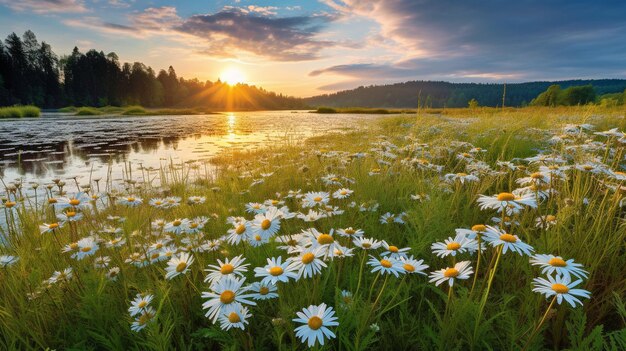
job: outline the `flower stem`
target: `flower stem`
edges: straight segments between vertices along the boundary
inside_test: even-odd
[[[555,295],[539,323],[530,336],[522,350],[523,351],[527,350],[531,342],[534,338],[547,318],[548,315],[550,311],[556,300],[556,296]]]

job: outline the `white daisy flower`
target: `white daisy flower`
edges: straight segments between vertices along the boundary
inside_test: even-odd
[[[358,237],[353,239],[353,244],[358,247],[364,250],[374,250],[379,248],[382,246],[382,242],[371,238],[362,237]]]
[[[429,277],[431,278],[428,282],[434,282],[436,286],[437,286],[444,282],[448,282],[449,286],[453,286],[455,279],[468,279],[473,272],[470,261],[463,261],[456,263],[454,267],[450,267],[432,272],[430,273]]]
[[[379,259],[371,255],[367,263],[369,266],[373,267],[371,271],[372,273],[379,272],[383,275],[388,274],[392,274],[397,277],[399,277],[399,274],[404,274],[405,272],[402,262],[398,260],[392,258],[386,257]]]
[[[420,274],[425,275],[427,274],[423,271],[430,267],[425,264],[423,260],[418,260],[411,256],[406,257],[400,257],[399,259],[406,274]]]
[[[432,243],[431,248],[432,252],[436,254],[439,257],[445,257],[449,255],[455,256],[459,253],[463,253],[467,251],[471,253],[477,251],[477,243],[475,240],[467,238],[467,236],[463,233],[459,233],[454,238],[450,237],[442,242]]]
[[[247,287],[247,290],[251,292],[251,297],[255,300],[264,300],[276,298],[278,297],[276,285],[272,284],[264,284],[260,282],[254,282]]]
[[[275,284],[280,281],[281,282],[288,282],[289,279],[297,279],[298,275],[293,268],[289,266],[289,261],[282,262],[282,257],[278,256],[280,257],[274,258],[267,258],[267,265],[263,267],[258,267],[254,269],[255,273],[255,277],[263,277],[261,283],[266,284]]]
[[[123,205],[129,207],[136,207],[142,204],[143,202],[144,201],[140,198],[132,195],[128,195],[130,196],[119,198],[117,201],[118,204]]]
[[[521,196],[518,196],[511,193],[504,192],[493,196],[480,195],[477,201],[481,210],[490,209],[495,209],[499,213],[505,210],[509,211],[509,208],[520,210],[525,206],[533,208],[537,208],[537,201],[534,195],[529,193]]]
[[[574,289],[577,285],[581,283],[581,279],[571,282],[570,276],[563,276],[557,275],[554,277],[548,274],[547,279],[541,278],[533,278],[533,291],[543,294],[548,298],[556,295],[556,300],[559,305],[564,300],[569,303],[572,307],[576,307],[576,304],[584,304],[577,297],[590,298],[591,293],[589,291],[582,289]]]
[[[298,256],[288,258],[287,261],[290,262],[290,268],[297,271],[297,276],[296,281],[303,277],[308,278],[321,273],[322,268],[327,267],[327,266],[320,258],[324,256],[324,253],[321,247],[316,248],[308,249],[303,250]]]
[[[309,192],[304,195],[302,202],[302,208],[306,208],[325,205],[329,202],[330,198],[329,193],[325,192]]]
[[[148,323],[152,321],[156,315],[156,311],[153,307],[149,307],[142,311],[142,312],[140,316],[136,318],[134,322],[131,325],[131,330],[136,332],[140,331],[146,327]]]
[[[311,305],[307,308],[303,308],[302,312],[297,312],[298,318],[294,318],[293,321],[299,323],[304,323],[295,329],[296,335],[303,343],[307,343],[308,347],[311,347],[315,345],[317,340],[323,347],[325,338],[335,338],[335,334],[327,327],[338,326],[337,318],[332,308],[323,303],[319,305]]]
[[[189,269],[190,265],[194,262],[194,258],[189,253],[183,252],[178,255],[178,257],[175,256],[170,259],[167,264],[165,278],[169,280],[181,274],[186,274]]]
[[[562,276],[573,276],[579,278],[587,278],[588,272],[582,269],[583,265],[575,262],[573,258],[566,261],[560,256],[541,254],[537,254],[531,257],[530,264],[542,267],[541,274],[551,275],[555,273]]]
[[[354,191],[347,188],[342,188],[340,189],[339,189],[333,193],[333,198],[340,199],[344,199],[350,197],[353,192]]]
[[[247,270],[248,264],[244,264],[246,258],[244,258],[242,254],[231,259],[226,258],[223,263],[220,259],[217,259],[218,265],[208,265],[209,269],[204,270],[209,273],[205,278],[204,281],[211,284],[225,277],[230,276],[237,276],[242,277]]]
[[[502,245],[502,253],[505,254],[509,250],[513,252],[516,252],[521,255],[525,254],[530,255],[534,250],[531,246],[521,241],[517,235],[513,235],[491,226],[486,226],[486,231],[483,239],[494,247]]]
[[[269,207],[265,213],[257,214],[251,224],[251,228],[255,234],[259,235],[263,238],[269,238],[276,234],[280,229],[281,222],[280,224],[282,214],[278,208],[274,207]]]
[[[385,240],[382,240],[381,244],[386,251],[382,252],[380,255],[384,257],[390,257],[399,261],[400,257],[406,257],[407,253],[410,249],[410,247],[401,248],[397,248],[399,247],[393,245],[389,245]]]
[[[238,308],[235,308],[225,313],[221,313],[219,320],[221,329],[226,330],[230,330],[231,328],[235,328],[243,330],[245,329],[245,325],[248,324],[247,318],[251,317],[252,315],[248,313],[248,310],[245,306],[239,305]]]
[[[337,230],[337,234],[343,237],[347,237],[352,238],[362,237],[365,234],[363,230],[359,229],[355,229],[351,227],[350,227],[343,229],[339,229]]]
[[[254,301],[248,299],[253,295],[249,294],[246,294],[248,288],[241,288],[246,279],[244,278],[228,277],[220,280],[211,286],[211,291],[202,293],[202,297],[207,299],[209,299],[202,304],[203,309],[207,310],[205,316],[211,319],[214,324],[221,314],[228,313],[235,311],[243,305],[241,304],[256,305]]]
[[[132,302],[131,300],[131,305],[128,310],[131,317],[138,315],[147,308],[154,298],[154,295],[150,294],[147,295],[137,294],[134,300]]]
[[[71,257],[77,260],[81,260],[86,257],[94,254],[99,250],[99,246],[95,239],[91,237],[87,237],[80,239],[77,243],[77,250]]]
[[[19,259],[19,257],[11,255],[1,255],[0,258],[0,267],[5,268],[6,268],[16,263]]]

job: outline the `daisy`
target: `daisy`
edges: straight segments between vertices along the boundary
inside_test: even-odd
[[[278,232],[280,228],[281,212],[275,207],[269,207],[265,213],[257,214],[251,224],[251,228],[255,234],[259,235],[263,238],[269,238]]]
[[[582,264],[577,263],[572,259],[565,261],[562,257],[558,256],[542,254],[537,254],[531,257],[530,262],[533,265],[540,266],[542,269],[542,274],[552,275],[554,272],[558,275],[570,277],[571,276],[579,278],[587,278],[588,272],[582,269]]]
[[[168,262],[168,267],[166,267],[166,273],[165,278],[169,280],[181,274],[186,274],[189,269],[189,266],[194,262],[194,258],[189,254],[184,252],[180,253],[178,257],[174,256]]]
[[[320,259],[324,254],[323,250],[319,247],[311,249],[304,250],[297,256],[288,258],[287,261],[290,262],[290,269],[297,271],[297,276],[296,280],[299,280],[301,277],[308,278],[321,273],[321,269],[328,266]]]
[[[450,237],[442,242],[432,243],[431,248],[432,252],[436,254],[439,257],[445,257],[449,255],[454,256],[458,253],[462,253],[467,251],[472,252],[477,251],[477,243],[475,240],[467,238],[466,233],[459,233],[454,238]]]
[[[130,195],[130,196],[118,199],[117,203],[128,207],[136,207],[142,204],[144,201],[140,198]]]
[[[428,282],[435,282],[436,287],[442,283],[447,281],[450,287],[452,287],[454,283],[455,279],[468,279],[473,272],[470,261],[463,261],[456,263],[454,267],[438,270],[430,273],[429,277],[431,278]]]
[[[306,342],[309,348],[310,347],[314,346],[318,340],[320,345],[324,346],[324,338],[335,338],[335,334],[327,327],[338,326],[337,318],[332,308],[323,303],[319,305],[311,305],[307,308],[304,308],[301,312],[297,312],[298,318],[294,318],[292,321],[303,324],[295,329],[296,335],[303,343]]]
[[[401,261],[391,258],[385,257],[381,259],[376,258],[370,255],[370,259],[367,263],[368,265],[373,267],[371,271],[372,273],[379,272],[383,275],[386,274],[392,274],[397,277],[401,274],[405,273]]]
[[[235,311],[243,305],[241,304],[256,305],[254,301],[248,299],[253,295],[249,294],[246,294],[247,288],[241,288],[246,279],[244,278],[227,277],[220,280],[211,286],[211,291],[202,293],[202,297],[209,299],[202,304],[203,309],[207,310],[205,316],[211,319],[214,324],[221,314],[228,313]]]
[[[453,183],[456,181],[460,182],[462,184],[479,181],[480,179],[476,176],[472,174],[462,173],[452,173],[444,175],[444,179],[448,182]]]
[[[59,222],[75,222],[79,221],[83,218],[83,214],[71,210],[63,213],[58,213],[56,216]]]
[[[247,270],[248,264],[244,264],[245,259],[242,254],[238,256],[234,257],[230,261],[227,257],[223,262],[218,259],[218,265],[208,265],[209,269],[204,270],[210,273],[205,277],[204,281],[212,284],[227,276],[237,276],[242,277]]]
[[[163,229],[166,233],[170,233],[174,234],[179,235],[183,233],[186,226],[187,219],[175,219],[174,221],[166,223],[166,224],[163,228]]]
[[[205,203],[206,199],[206,197],[200,196],[191,196],[187,198],[187,203],[190,205],[196,205]]]
[[[225,330],[229,330],[232,328],[237,328],[243,330],[245,329],[245,324],[248,324],[247,318],[251,317],[252,315],[248,313],[248,309],[244,306],[239,305],[239,308],[232,309],[232,310],[226,313],[222,313],[219,319],[221,329]]]
[[[227,232],[226,240],[229,244],[233,245],[237,245],[243,240],[250,235],[252,231],[249,230],[248,223],[244,218],[243,220],[233,223],[233,228],[229,229]]]
[[[90,237],[80,239],[77,243],[77,251],[71,257],[77,260],[81,260],[86,257],[94,254],[98,251],[99,247],[97,243],[94,238]]]
[[[427,274],[423,271],[430,267],[425,264],[423,260],[418,260],[411,256],[406,257],[400,257],[399,259],[406,274],[421,274],[425,275]]]
[[[267,265],[263,267],[258,267],[254,269],[255,273],[255,277],[263,277],[261,283],[266,284],[275,284],[280,281],[281,282],[288,282],[289,279],[295,279],[299,276],[294,271],[293,267],[290,267],[288,261],[282,263],[282,257],[278,256],[280,257],[274,258],[267,258]]]
[[[256,282],[249,285],[247,289],[251,294],[251,298],[255,300],[265,300],[279,297],[277,293],[276,294],[277,289],[276,285],[272,284],[264,284],[260,282]]]
[[[364,250],[374,250],[379,248],[382,246],[382,242],[371,238],[362,237],[358,237],[353,240],[353,244],[358,247]]]
[[[284,244],[277,247],[279,249],[286,250],[288,254],[297,253],[301,252],[304,244],[304,234],[291,234],[289,235],[285,235],[276,237],[275,241]]]
[[[71,208],[75,210],[79,208],[87,208],[91,206],[90,202],[91,198],[85,192],[81,192],[72,197],[63,197],[54,199],[54,201],[48,203],[54,204],[55,209],[62,209]]]
[[[546,215],[538,217],[535,220],[535,224],[537,228],[547,229],[557,224],[557,220],[556,216],[552,215]]]
[[[131,300],[131,305],[128,310],[131,317],[133,317],[140,314],[147,308],[152,301],[154,297],[154,295],[149,294],[145,295],[141,294],[137,294],[134,300],[132,302]]]
[[[142,312],[140,316],[136,318],[134,322],[131,325],[131,330],[136,332],[140,331],[146,327],[148,323],[152,321],[156,315],[156,311],[153,307],[149,307],[142,311]]]
[[[118,267],[111,267],[106,274],[107,279],[110,281],[116,281],[118,276],[120,272],[120,268]]]
[[[581,305],[583,304],[577,297],[590,298],[590,292],[583,289],[574,289],[577,285],[581,283],[581,279],[571,282],[570,276],[563,276],[557,275],[554,277],[548,274],[547,279],[541,278],[534,278],[533,281],[534,288],[531,290],[543,294],[548,298],[552,296],[555,296],[557,303],[561,304],[564,299],[568,303],[575,308],[577,303]]]
[[[361,237],[364,235],[364,231],[360,229],[354,229],[350,227],[343,229],[338,229],[336,233],[343,237],[356,238]]]
[[[265,213],[267,207],[260,203],[247,203],[245,206],[247,214],[248,213],[260,214]]]
[[[389,245],[384,239],[381,243],[383,247],[386,251],[382,252],[380,256],[386,257],[390,257],[397,260],[401,257],[406,257],[407,253],[410,249],[409,247],[403,248],[397,248],[399,247],[393,245]]]
[[[333,193],[333,198],[340,199],[344,199],[350,197],[353,192],[354,191],[346,188],[341,188]]]
[[[526,206],[533,208],[537,208],[537,200],[533,194],[529,194],[518,196],[511,193],[504,192],[493,196],[480,195],[477,201],[481,210],[490,209],[495,209],[500,213],[505,209],[509,210],[511,208],[519,210]]]
[[[527,244],[522,242],[517,235],[513,235],[491,226],[486,226],[486,231],[484,237],[483,235],[484,240],[490,244],[494,247],[503,245],[502,252],[504,254],[509,250],[516,252],[521,255],[525,254],[530,255],[534,250],[531,246]]]
[[[165,204],[165,208],[172,208],[177,207],[180,205],[181,199],[180,197],[171,196],[164,199]]]
[[[334,253],[336,249],[342,250],[343,248],[335,239],[333,236],[334,230],[332,229],[327,233],[323,233],[314,228],[307,230],[302,232],[311,242],[312,247],[319,248],[323,254],[325,259],[334,257]]]
[[[302,207],[305,208],[313,207],[322,205],[326,205],[330,199],[329,193],[325,192],[309,192],[304,195],[302,202]]]
[[[40,234],[52,233],[56,230],[62,228],[64,223],[62,222],[57,222],[53,223],[44,223],[41,225],[39,225]]]
[[[111,260],[110,257],[106,256],[100,256],[102,257],[97,257],[94,261],[94,266],[96,269],[100,269],[107,268]]]
[[[52,275],[48,280],[48,283],[52,284],[59,283],[69,282],[72,278],[73,276],[73,272],[71,267],[67,268],[62,271],[55,271]]]
[[[10,255],[1,255],[0,258],[0,267],[5,268],[6,268],[16,263],[19,259],[19,257]]]

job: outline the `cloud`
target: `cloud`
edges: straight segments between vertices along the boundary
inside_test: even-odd
[[[81,13],[88,12],[83,0],[0,0],[0,4],[4,5],[16,11],[31,11],[39,14],[56,13]]]
[[[279,61],[295,61],[310,60],[318,58],[321,50],[338,44],[328,40],[321,40],[316,37],[325,25],[334,20],[334,16],[326,14],[317,14],[306,16],[280,17],[270,17],[248,12],[235,8],[229,8],[213,14],[194,15],[186,19],[174,29],[180,32],[193,35],[206,41],[205,53],[215,55],[232,55],[240,50]]]
[[[309,75],[334,74],[351,78],[386,77],[405,77],[409,79],[442,79],[461,80],[469,78],[482,81],[503,80],[552,79],[590,76],[624,76],[623,63],[626,59],[626,47],[623,43],[626,33],[626,2],[620,1],[590,2],[582,0],[555,0],[547,2],[536,0],[505,2],[478,0],[459,1],[452,5],[447,1],[425,0],[373,0],[369,1],[345,0],[323,0],[326,4],[346,17],[364,17],[376,22],[380,29],[374,36],[392,42],[396,56],[393,61],[372,63],[363,60],[341,64],[314,71]]]

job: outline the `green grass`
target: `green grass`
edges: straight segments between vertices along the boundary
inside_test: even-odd
[[[115,106],[93,107],[79,107],[69,106],[57,110],[58,112],[73,113],[77,116],[94,116],[106,114],[122,115],[141,116],[172,115],[184,115],[207,114],[211,114],[214,112],[207,111],[200,109],[185,108],[179,109],[149,109],[136,105],[128,106],[121,107]]]
[[[12,118],[33,117],[40,117],[40,110],[37,106],[27,105],[25,106],[18,106],[4,107],[0,107],[0,118]]]
[[[349,108],[342,108],[322,107],[318,107],[313,113],[332,114],[344,113],[349,114],[396,114],[411,113],[415,113],[415,110],[403,109],[394,109],[372,108],[355,108],[357,107]]]
[[[336,235],[337,229],[350,227],[362,229],[366,236],[404,249],[430,266],[426,273],[452,266],[454,262],[468,260],[476,272],[478,256],[465,253],[440,259],[431,250],[431,245],[455,235],[455,229],[491,222],[497,212],[478,209],[477,196],[509,192],[520,187],[515,181],[539,170],[539,163],[514,170],[498,167],[497,162],[536,155],[538,149],[566,157],[570,165],[599,162],[617,171],[625,146],[592,133],[572,134],[568,144],[552,144],[547,141],[567,124],[592,123],[599,132],[616,126],[624,131],[624,110],[582,107],[551,109],[459,109],[438,113],[380,117],[357,131],[310,138],[295,147],[287,138],[270,148],[247,152],[225,152],[205,163],[186,164],[164,163],[160,170],[132,169],[133,174],[146,182],[119,182],[119,191],[112,191],[104,180],[91,183],[91,194],[102,194],[97,208],[90,204],[79,210],[85,218],[49,233],[40,234],[39,224],[56,222],[55,213],[47,199],[76,194],[79,185],[69,181],[64,186],[38,187],[46,199],[35,206],[34,199],[6,190],[18,204],[5,212],[15,221],[1,232],[6,243],[0,254],[20,256],[16,264],[0,269],[0,349],[208,350],[219,349],[305,349],[294,333],[296,313],[307,306],[324,302],[335,309],[339,326],[330,328],[338,337],[326,341],[325,350],[519,350],[526,346],[528,350],[620,350],[626,347],[626,278],[624,274],[626,231],[624,224],[623,191],[612,191],[620,183],[605,174],[566,170],[567,177],[549,184],[555,192],[536,209],[527,208],[513,218],[520,223],[504,229],[534,247],[536,253],[559,255],[582,264],[590,275],[577,287],[591,291],[591,299],[582,299],[584,306],[554,305],[543,324],[538,324],[551,302],[531,290],[533,278],[544,276],[538,267],[529,265],[529,257],[509,252],[499,257],[498,250],[487,246],[477,270],[476,286],[472,289],[474,274],[467,280],[457,280],[450,291],[445,283],[438,288],[422,275],[378,276],[360,262],[370,254],[377,257],[384,249],[366,251],[355,248],[353,257],[327,261],[320,277],[278,284],[278,299],[258,301],[256,306],[248,306],[251,315],[244,331],[225,331],[204,316],[202,292],[211,290],[205,280],[207,265],[242,254],[249,265],[246,282],[255,282],[254,268],[265,266],[267,257],[290,256],[273,241],[258,248],[222,242],[217,250],[191,253],[195,260],[186,274],[165,280],[166,260],[140,267],[125,262],[134,252],[141,257],[166,236],[161,230],[150,230],[151,222],[208,216],[201,243],[220,238],[235,227],[225,220],[230,216],[255,217],[245,211],[245,203],[276,200],[293,211],[309,212],[296,199],[287,197],[289,190],[333,192],[344,186],[355,192],[347,199],[330,199],[328,204],[341,208],[345,213],[308,223],[296,218],[282,220],[278,235],[296,234],[313,227],[326,234],[335,229],[334,239],[345,247],[356,248],[347,238]],[[156,315],[142,332],[132,332],[128,307],[137,293],[153,293]],[[474,147],[482,148],[475,158],[498,172],[476,171],[479,182],[445,182],[443,174],[469,173],[466,162],[456,157]],[[95,234],[104,240],[95,255],[77,261],[61,250],[65,245]],[[94,269],[94,257],[110,257],[109,266],[122,269],[116,281],[108,281],[104,269]],[[170,209],[159,209],[147,204],[150,199],[178,195],[182,204]],[[66,283],[42,284],[56,271],[72,266],[75,278]],[[406,224],[381,224],[380,217],[385,213],[406,213]],[[185,248],[198,234],[171,235],[170,244]],[[538,227],[536,217],[555,214],[558,223],[548,228]],[[143,199],[143,204],[130,208],[115,202],[130,196]],[[377,212],[359,211],[359,204],[377,202]],[[107,247],[106,242],[119,236],[127,241],[118,248]],[[570,148],[589,139],[600,143],[594,148]],[[197,195],[207,197],[203,204],[188,205],[187,198]],[[423,168],[420,160],[443,167],[441,173]],[[327,185],[321,178],[333,173],[341,184]],[[348,302],[341,297],[342,289],[354,294]],[[353,157],[358,151],[370,154],[362,158]],[[411,200],[413,194],[420,194],[425,200]],[[614,147],[613,153],[598,145]],[[122,216],[124,222],[108,216]],[[162,187],[154,179],[164,179]]]
[[[96,108],[88,107],[81,107],[76,110],[75,115],[78,116],[90,116],[99,115],[103,114],[103,112]]]

